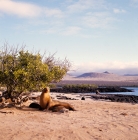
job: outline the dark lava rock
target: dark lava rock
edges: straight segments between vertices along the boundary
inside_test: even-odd
[[[67,93],[96,93],[98,90],[98,93],[109,92],[134,92],[131,90],[126,88],[116,87],[106,87],[92,88],[87,87],[89,88],[84,87],[86,88],[76,88],[72,87],[74,88],[56,88],[49,90],[52,92]]]
[[[133,95],[129,95],[115,94],[102,94],[98,95],[91,95],[91,98],[97,100],[102,100],[100,99],[106,100],[110,100],[112,102],[118,102],[133,103],[138,103],[138,96]]]
[[[99,87],[97,90],[100,92],[134,92],[132,90],[120,87]]]
[[[85,100],[85,97],[82,97],[81,100]]]

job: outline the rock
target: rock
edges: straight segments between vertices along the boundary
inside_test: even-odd
[[[100,94],[99,90],[96,90],[96,94]]]
[[[85,100],[85,99],[84,95],[81,99],[81,100]]]
[[[78,87],[74,88],[76,87],[68,88],[59,88],[61,89],[57,88],[51,89],[51,92],[68,93],[95,93],[95,91],[100,91],[96,93],[109,92],[132,92],[134,91],[126,88],[123,88],[115,86],[116,87],[106,87],[92,88],[87,87],[85,88],[79,88],[81,87],[77,88]]]
[[[91,98],[97,100],[102,100],[100,99],[105,100],[109,100],[113,102],[119,102],[134,103],[138,103],[138,96],[133,95],[129,95],[115,94],[101,94],[97,95],[91,95]]]

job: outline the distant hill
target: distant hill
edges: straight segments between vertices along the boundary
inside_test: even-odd
[[[110,73],[106,71],[102,73],[93,72],[85,73],[76,77],[77,78],[101,78],[112,77],[116,77],[120,76],[112,73]]]
[[[133,76],[131,75],[119,75],[112,73],[111,73],[107,71],[106,71],[102,73],[94,72],[84,73],[78,76],[74,76],[71,74],[67,74],[63,77],[62,81],[67,81],[65,80],[73,81],[77,81],[75,82],[81,81],[79,82],[84,81],[113,81],[124,82],[122,81],[127,82],[138,82],[138,75]]]
[[[102,73],[110,74],[108,71],[106,71]]]

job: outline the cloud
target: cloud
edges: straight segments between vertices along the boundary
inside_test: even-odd
[[[138,62],[133,62],[129,63],[128,61],[128,63],[114,61],[114,62],[97,63],[90,63],[92,62],[85,63],[81,63],[73,66],[75,67],[72,69],[75,69],[77,74],[78,71],[78,73],[87,72],[101,72],[108,71],[112,73],[125,74],[129,73],[132,74],[137,74],[138,72]]]
[[[124,13],[126,13],[126,11],[122,9],[118,9],[114,8],[113,11],[115,14]]]
[[[81,28],[76,26],[72,26],[67,28],[61,33],[64,35],[73,35],[78,34],[81,30]]]
[[[100,7],[103,7],[104,1],[105,0],[78,0],[78,2],[76,2],[68,6],[67,9],[71,12],[80,12],[84,10],[92,8],[96,9]]]
[[[29,4],[21,2],[16,2],[9,0],[2,0],[0,3],[0,11],[3,13],[9,14],[12,15],[10,14],[16,15],[20,17],[35,17],[39,15],[41,11],[41,9],[39,7],[32,4]]]
[[[89,8],[89,6],[85,1],[81,2],[82,1],[78,2],[69,6],[68,5],[68,10],[73,12],[76,11],[81,11]]]
[[[105,12],[98,12],[90,13],[92,12],[88,13],[82,18],[82,20],[84,25],[92,28],[107,28],[111,27],[109,26],[111,22],[113,22],[115,19],[112,17],[111,17],[109,13]]]
[[[49,34],[54,34],[58,32],[56,28],[49,28],[49,29],[41,31],[40,33]]]
[[[131,7],[132,6],[137,8],[138,6],[138,0],[130,0]]]
[[[132,3],[138,3],[138,0],[131,0]]]
[[[41,7],[34,4],[27,3],[23,2],[16,2],[12,0],[3,0],[1,1],[0,2],[0,12],[4,14],[13,15],[15,15],[19,17],[23,17],[27,18],[34,17],[42,16],[43,15],[48,17],[52,16],[57,17],[62,17],[63,15],[62,11],[58,9],[50,9],[46,7]]]
[[[54,9],[44,8],[44,12],[46,16],[51,17],[52,16],[61,18],[62,16],[63,18],[63,15],[62,11],[58,9]]]

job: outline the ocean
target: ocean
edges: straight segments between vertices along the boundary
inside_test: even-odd
[[[138,96],[138,87],[123,87],[125,88],[133,90],[133,92],[110,92],[112,93],[108,92],[107,94],[119,94],[130,95],[134,95]]]

